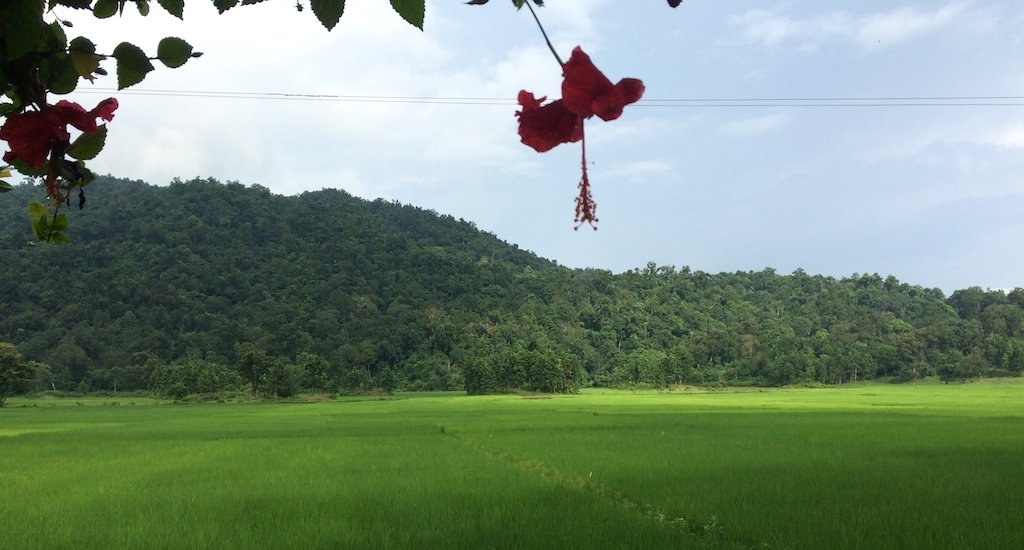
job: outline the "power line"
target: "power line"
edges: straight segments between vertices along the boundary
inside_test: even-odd
[[[695,98],[643,99],[636,104],[642,107],[675,108],[740,107],[875,107],[1024,107],[1024,96],[914,96],[880,97],[853,97]],[[79,91],[85,93],[157,96],[227,99],[240,99],[372,103],[429,104],[453,105],[514,106],[518,103],[513,98],[460,96],[405,96],[323,94],[268,92],[141,89],[119,91],[111,88],[94,88]]]

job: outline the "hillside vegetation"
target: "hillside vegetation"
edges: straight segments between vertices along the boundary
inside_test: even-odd
[[[591,385],[782,385],[806,382],[833,384],[882,377],[910,380],[935,373],[948,379],[1024,375],[1024,290],[987,291],[974,287],[945,294],[870,273],[839,279],[797,271],[786,276],[771,270],[714,274],[652,263],[619,275],[600,269],[571,270],[511,245],[465,221],[395,202],[361,200],[336,189],[283,197],[264,187],[208,180],[176,181],[165,187],[108,178],[89,187],[87,208],[73,214],[72,245],[32,246],[25,205],[40,194],[25,184],[0,198],[0,340],[14,344],[24,361],[35,361],[35,389],[129,390],[150,389],[172,394],[203,393],[237,386],[284,395],[300,390],[361,391],[372,389],[466,389],[475,394],[520,389],[555,392]]]

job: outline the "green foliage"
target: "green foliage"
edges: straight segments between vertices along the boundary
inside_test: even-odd
[[[157,58],[166,66],[170,68],[176,68],[184,65],[193,54],[193,49],[191,45],[182,39],[175,37],[166,37],[159,42],[157,50]]]
[[[270,366],[264,377],[264,384],[268,393],[272,393],[274,397],[285,398],[293,396],[298,392],[299,388],[300,371],[296,366],[281,359],[276,359],[270,362]]]
[[[390,389],[465,389],[472,393],[504,393],[518,390],[568,392],[587,386],[755,385],[840,384],[882,378],[912,380],[938,373],[948,380],[1024,375],[1024,292],[983,291],[971,307],[962,292],[947,300],[942,293],[871,274],[840,278],[763,271],[713,274],[653,264],[617,275],[603,270],[566,270],[477,230],[473,224],[406,205],[378,200],[369,203],[333,189],[282,198],[263,187],[207,180],[177,181],[166,187],[102,178],[102,185],[89,187],[95,206],[78,213],[74,248],[24,247],[67,222],[41,205],[35,206],[36,234],[21,222],[20,206],[40,191],[29,185],[16,185],[0,205],[0,264],[4,265],[4,315],[0,316],[0,339],[15,343],[27,359],[47,363],[57,389],[74,390],[92,371],[109,371],[86,380],[85,388],[113,389],[105,377],[115,368],[187,362],[195,358],[236,368],[253,394],[273,395],[265,376],[278,359],[295,366],[299,391],[369,392]]]
[[[183,19],[184,0],[157,0],[159,5],[172,15],[180,19]]]
[[[75,9],[91,11],[93,16],[103,19],[122,12],[128,0],[53,0],[47,3],[40,0],[21,0],[0,4],[0,96],[8,100],[0,104],[0,112],[12,166],[24,175],[44,177],[49,208],[56,210],[70,204],[69,195],[74,188],[79,190],[80,206],[85,202],[81,189],[95,177],[82,161],[94,159],[104,148],[107,130],[105,125],[94,131],[92,122],[83,119],[111,118],[116,102],[105,100],[103,109],[87,110],[73,103],[64,109],[48,95],[72,93],[82,78],[93,82],[99,76],[107,74],[100,64],[109,57],[115,60],[119,90],[139,83],[154,69],[149,56],[138,46],[124,41],[108,54],[98,53],[93,40],[80,35],[69,42],[64,27],[72,28],[72,23],[51,15],[53,8],[64,6]],[[156,58],[169,67],[180,67],[190,58],[199,56],[186,41],[178,38],[164,38],[159,44]],[[50,227],[33,214],[33,225],[47,242],[64,243],[69,239],[52,225],[56,223],[56,212]],[[168,12],[180,18],[183,12],[184,0],[159,0],[160,5]],[[144,0],[131,1],[143,17],[149,13],[149,3]],[[67,131],[69,124],[83,133],[73,141]],[[2,182],[0,191],[9,190],[10,184]],[[77,114],[68,114],[71,107],[82,109]],[[52,136],[67,136],[55,140]]]
[[[465,388],[468,395],[480,395],[494,393],[498,391],[498,380],[493,366],[488,357],[477,356],[468,360],[464,368]]]
[[[36,379],[36,370],[32,363],[24,361],[21,355],[13,344],[0,341],[0,407],[4,406],[9,396],[27,392],[33,389],[33,384]]]
[[[423,29],[425,13],[425,0],[389,0],[394,9],[405,21],[419,29]]]
[[[196,394],[213,394],[239,391],[245,383],[236,371],[225,365],[201,360],[188,360],[169,364],[151,363],[148,367],[150,379],[149,387],[159,395],[177,399]],[[95,387],[89,389],[112,389],[101,387]]]
[[[310,0],[310,5],[311,9],[321,23],[329,30],[333,29],[336,26],[343,14],[345,5],[345,0]]]
[[[148,57],[142,49],[128,42],[122,42],[113,50],[112,55],[117,61],[117,71],[118,89],[123,89],[141,82],[154,68]]]
[[[49,242],[57,244],[66,244],[70,242],[64,231],[67,227],[69,222],[67,214],[55,212],[52,216],[48,208],[44,205],[40,203],[30,203],[28,208],[32,221],[32,229],[35,236],[39,241]]]
[[[276,361],[266,355],[264,349],[250,342],[236,343],[234,347],[235,363],[236,368],[241,375],[249,384],[253,397],[258,397],[262,383],[269,370],[276,365]]]
[[[20,0],[18,1],[6,2],[0,14],[0,30],[2,30],[4,49],[4,58],[9,59],[16,59],[28,54],[36,48],[44,28],[42,17],[44,6],[44,0]]]
[[[99,126],[97,131],[88,133],[83,133],[72,143],[70,148],[66,154],[78,160],[92,160],[101,152],[105,144],[107,133],[107,126],[104,124]]]

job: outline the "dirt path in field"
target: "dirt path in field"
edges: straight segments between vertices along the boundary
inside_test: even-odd
[[[667,528],[678,529],[695,537],[697,545],[704,547],[770,548],[762,542],[750,542],[740,543],[724,540],[722,526],[716,516],[698,517],[681,517],[672,515],[650,504],[636,501],[588,476],[566,473],[541,462],[516,456],[481,444],[471,438],[443,429],[443,435],[467,448],[484,455],[490,459],[543,478],[564,488],[583,492],[646,520],[653,521]]]

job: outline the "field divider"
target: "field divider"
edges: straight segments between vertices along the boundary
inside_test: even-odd
[[[441,434],[472,450],[484,455],[493,460],[505,463],[516,468],[543,478],[565,488],[583,492],[603,501],[610,503],[625,511],[668,528],[679,529],[697,538],[703,543],[717,542],[713,546],[718,547],[723,540],[723,528],[717,516],[713,515],[702,517],[683,517],[671,515],[651,504],[639,502],[606,485],[594,480],[590,474],[586,476],[566,473],[539,461],[520,457],[483,445],[472,439],[443,428]],[[750,548],[770,548],[763,542],[741,545]]]

